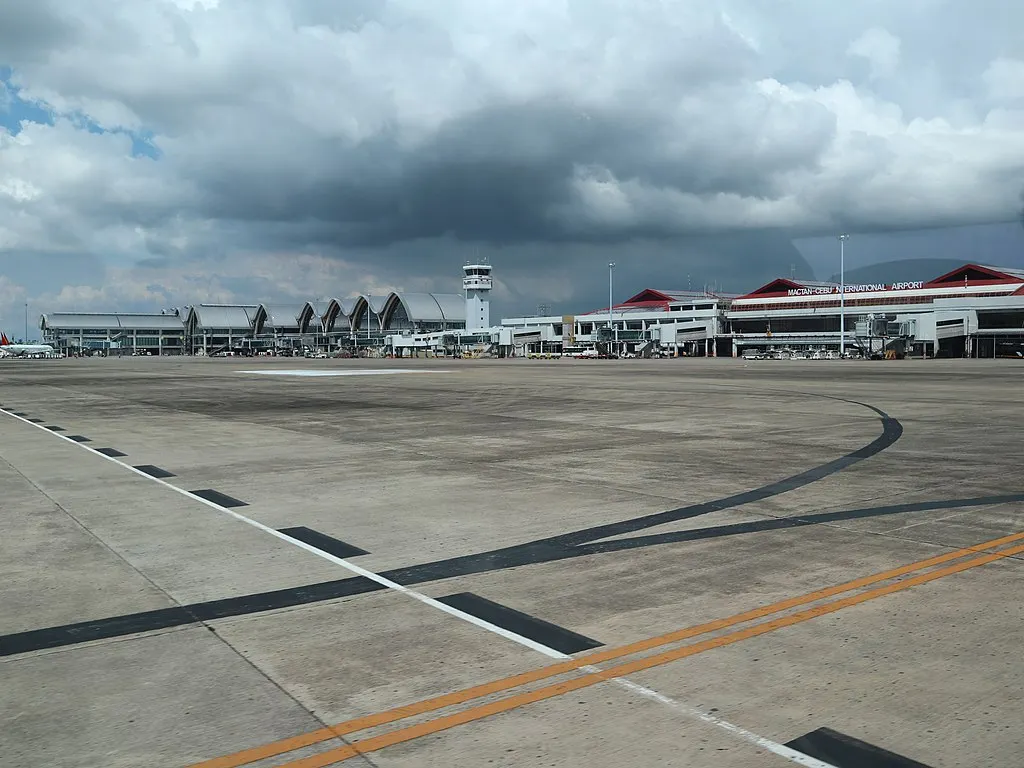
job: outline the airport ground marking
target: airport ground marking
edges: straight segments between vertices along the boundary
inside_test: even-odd
[[[370,593],[385,589],[380,584],[350,575],[345,578],[276,590],[196,603],[186,603],[174,607],[32,630],[0,636],[0,657],[49,649],[64,648],[91,642],[232,617],[256,615],[282,609],[313,605]],[[678,537],[674,535],[641,538],[646,546],[706,539],[745,532],[779,530],[831,521],[862,518],[861,512],[884,515],[1024,502],[1024,493],[987,497],[896,505],[870,510],[853,510],[843,514],[825,513],[788,518],[767,518],[763,526],[758,523],[739,524],[750,527],[740,531],[735,524],[687,530],[695,537]],[[381,575],[409,586],[452,579],[469,573],[438,571],[437,566],[454,560],[448,560],[382,571]],[[471,574],[499,572],[523,565],[554,561],[559,558],[510,559],[503,562],[494,556],[486,569],[471,569]],[[193,491],[225,506],[247,506],[244,502],[227,502],[199,490]],[[341,557],[350,555],[308,541]],[[478,560],[489,559],[485,551],[469,557]],[[575,547],[574,552],[594,552]],[[545,644],[544,638],[527,635]],[[513,631],[519,632],[514,626],[502,624]],[[106,455],[124,456],[120,451]],[[521,545],[531,549],[534,544]],[[109,449],[97,448],[102,453]]]
[[[831,461],[761,487],[714,500],[570,532],[504,548],[383,571],[379,575],[407,586],[515,567],[632,548],[717,536],[813,524],[877,514],[920,511],[939,505],[970,506],[1024,500],[1024,494],[921,504],[782,518],[771,518],[758,522],[607,540],[612,537],[740,506],[794,490],[843,470],[888,448],[903,434],[900,422],[871,404],[825,395],[819,396],[869,409],[880,417],[883,425],[882,434],[868,444]],[[179,606],[179,615],[169,620],[166,610],[137,613],[134,618],[146,616],[154,620],[153,629],[269,610],[272,605],[249,603],[248,609],[242,609],[243,602],[272,595],[275,606],[286,607],[324,601],[384,589],[380,584],[355,575],[351,578],[235,598]],[[57,647],[128,634],[126,622],[133,616],[119,616],[101,620],[8,635],[27,650]],[[224,507],[247,506],[243,503],[209,489],[191,492]],[[123,452],[107,448],[95,449],[109,456],[126,456]],[[228,603],[238,602],[237,611],[225,610]],[[0,636],[0,654],[4,649],[4,636]],[[292,599],[282,598],[287,591],[293,593]],[[324,590],[315,595],[306,590]],[[344,552],[330,552],[345,558]],[[349,581],[352,590],[342,586]],[[148,631],[141,624],[137,631]]]
[[[699,719],[724,729],[730,733],[808,768],[832,768],[836,767],[796,751],[789,747],[753,733],[741,727],[670,699],[656,691],[620,678],[614,678],[612,682],[631,691],[695,716]],[[228,509],[229,504],[223,504],[198,492],[192,492],[179,488],[123,462],[99,450],[76,443],[136,473],[168,487],[177,492],[274,535],[333,562],[337,563],[360,575],[372,573],[287,535]],[[450,607],[396,583],[379,574],[369,580],[389,588],[398,587],[398,591],[404,592],[426,603],[444,605],[441,609],[554,658],[571,659],[567,654],[548,647],[471,615]],[[884,443],[890,432],[890,424],[886,421],[883,436],[873,441],[872,446]],[[589,673],[600,673],[599,669],[588,664],[579,668]],[[846,456],[838,462],[848,461],[851,457]],[[896,437],[903,430],[897,429]],[[58,435],[71,442],[70,438]]]
[[[842,768],[788,746],[759,735],[717,716],[711,714],[691,705],[680,702],[659,692],[625,678],[613,678],[612,682],[629,691],[651,699],[685,715],[722,729],[756,746],[767,750],[805,768]],[[582,668],[589,672],[591,667]]]
[[[675,701],[653,690],[627,680],[620,676],[608,677],[608,672],[603,672],[598,668],[591,665],[594,657],[588,657],[582,660],[588,662],[576,668],[598,677],[594,683],[606,680],[632,691],[673,707],[678,710],[682,710],[699,719],[717,726],[733,734],[808,768],[834,768],[836,767],[799,752],[786,745],[781,744],[757,735],[729,722]],[[101,451],[84,446],[68,437],[58,434],[57,436],[115,462],[123,467],[168,487],[177,492],[205,504],[210,507],[229,515],[324,558],[336,563],[387,588],[394,588],[428,604],[438,602],[394,582],[379,574],[375,574],[299,541],[237,513],[233,512],[225,506],[197,494],[177,487],[139,471],[133,467],[117,460]],[[565,654],[493,625],[472,615],[460,616],[463,612],[438,604],[439,609],[458,616],[463,619],[546,654],[555,658],[572,659]],[[898,422],[872,406],[867,406],[881,415],[885,426],[882,436],[874,441],[870,447],[874,447],[876,443],[884,444],[888,436],[892,442],[902,431]],[[837,464],[853,458],[857,460],[871,455],[862,449],[831,464]],[[22,414],[11,414],[21,420],[44,429],[53,430],[22,417]],[[890,421],[896,425],[895,434],[890,436]],[[357,755],[366,751],[367,741],[363,740],[364,748],[357,751]],[[797,476],[801,478],[813,472],[808,472]],[[797,478],[789,478],[790,482]],[[297,765],[303,765],[301,760]]]
[[[571,656],[445,604],[350,563],[282,532],[259,523],[205,497],[173,485],[141,468],[120,461],[116,458],[58,433],[50,432],[70,443],[83,448],[139,475],[222,512],[349,569],[385,586],[393,585],[398,590],[429,604],[435,604],[442,610],[555,658],[572,660]],[[612,682],[632,692],[646,697],[724,729],[732,734],[786,758],[806,768],[837,768],[832,765],[803,754],[787,746],[758,735],[729,722],[680,703],[654,690],[630,681],[616,678]],[[600,674],[600,668],[587,664],[579,668],[591,674]],[[48,431],[47,428],[19,416],[14,417]],[[316,738],[305,743],[309,745],[321,742],[326,739]]]
[[[329,369],[269,369],[267,370],[240,370],[235,373],[271,376],[316,377],[333,377],[379,375],[451,373],[451,371],[443,369],[432,370],[428,369],[351,369],[347,370]]]
[[[595,664],[619,659],[734,626],[910,574],[972,555],[1024,540],[1024,531],[944,553],[905,565],[722,618],[625,645],[607,649],[433,698],[350,720],[307,733],[193,765],[191,768],[235,768],[315,744],[500,693],[532,683],[578,670],[594,674]],[[986,562],[1010,556],[1024,550],[1023,546],[988,554]],[[947,569],[926,573],[930,580],[956,572]],[[906,580],[894,583],[898,591],[923,582]],[[983,564],[969,559],[970,567]],[[764,628],[766,622],[747,629]],[[703,645],[699,643],[676,651]]]
[[[420,592],[316,547],[219,504],[147,473],[129,464],[107,455],[85,444],[77,442],[60,433],[54,432],[44,426],[30,422],[27,418],[5,411],[13,418],[63,440],[69,444],[85,450],[128,471],[239,521],[342,567],[355,574],[481,628],[552,658],[567,659],[571,657],[554,649],[443,603]]]
[[[531,704],[659,666],[710,650],[726,646],[901,591],[1024,552],[1024,544],[987,554],[827,603],[727,634],[640,659],[542,688],[471,708],[466,710],[361,740],[306,758],[282,764],[279,768],[324,768],[355,757],[437,733]]]

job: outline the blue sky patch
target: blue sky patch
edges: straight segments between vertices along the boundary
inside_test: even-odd
[[[53,116],[51,112],[32,102],[20,98],[20,89],[11,82],[11,68],[0,66],[0,87],[4,92],[0,97],[0,125],[14,135],[20,132],[22,121],[32,122],[49,125],[54,124]]]
[[[0,66],[0,117],[0,125],[13,135],[20,133],[23,121],[53,126],[55,117],[54,112],[32,101],[21,98],[21,89],[11,81],[12,71],[10,67]],[[95,134],[116,133],[129,136],[132,141],[132,154],[136,157],[143,156],[158,160],[162,154],[156,144],[154,135],[150,130],[132,131],[121,128],[105,129],[86,115],[79,112],[75,112],[64,116],[79,128]]]

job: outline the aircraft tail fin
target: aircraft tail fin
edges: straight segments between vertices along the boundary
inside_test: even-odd
[[[0,346],[7,346],[11,344],[10,340],[8,338],[4,332],[0,332]]]

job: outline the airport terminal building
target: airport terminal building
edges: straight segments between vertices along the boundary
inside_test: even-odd
[[[575,354],[592,348],[613,354],[645,356],[656,353],[710,356],[716,354],[716,346],[727,330],[727,313],[732,301],[732,296],[702,292],[647,289],[610,309],[603,308],[578,315],[504,318],[501,325],[511,331],[511,343],[524,354],[552,355],[557,354]]]
[[[839,345],[840,316],[844,315],[845,341],[856,349],[876,354],[892,348],[901,353],[924,356],[989,358],[1015,355],[1024,350],[1024,270],[968,264],[927,281],[845,286],[845,291],[835,284],[778,279],[733,301],[728,314],[730,337],[735,354],[751,348],[834,349]]]
[[[619,304],[577,314],[511,317],[491,326],[489,296],[493,284],[490,265],[465,264],[462,294],[404,293],[353,296],[292,304],[194,305],[153,314],[47,313],[40,320],[44,340],[64,351],[133,354],[289,354],[314,351],[396,355],[485,353],[500,356],[725,356],[834,353],[842,344],[855,354],[938,357],[1024,357],[1024,270],[969,263],[933,279],[885,284],[850,285],[780,278],[743,295],[686,291],[646,289]]]
[[[779,278],[742,296],[648,289],[618,305],[575,316],[507,318],[502,325],[512,326],[516,343],[525,343],[527,353],[547,355],[577,349],[579,345],[606,346],[613,354],[656,354],[714,356],[740,356],[757,351],[763,354],[833,352],[840,348],[840,319],[845,327],[845,348],[863,356],[892,352],[901,355],[986,358],[1024,356],[1024,270],[969,264],[929,280],[882,284],[852,285]]]
[[[155,355],[182,354],[185,348],[184,328],[180,319],[174,313],[99,313],[61,312],[44,314],[39,320],[43,341],[66,353],[103,354],[130,352]]]
[[[291,354],[307,350],[374,349],[430,346],[426,341],[455,348],[470,331],[474,340],[481,335],[473,329],[489,329],[490,265],[465,265],[464,294],[390,292],[383,295],[356,294],[348,297],[286,304],[198,304],[165,310],[157,314],[53,312],[40,316],[40,327],[44,341],[65,354],[217,355],[232,354]]]

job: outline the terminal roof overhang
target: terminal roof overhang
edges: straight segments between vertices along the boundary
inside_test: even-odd
[[[183,323],[182,319],[174,314],[118,313],[55,312],[43,314],[40,318],[40,326],[41,330],[63,331],[70,330],[93,331],[119,329],[124,331],[141,330],[170,331],[183,331]]]

